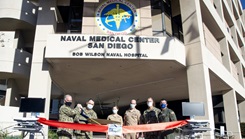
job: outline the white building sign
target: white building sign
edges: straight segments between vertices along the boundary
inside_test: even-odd
[[[46,51],[45,57],[48,58],[105,58],[128,59],[173,59],[180,60],[181,63],[184,63],[185,55],[185,50],[184,46],[181,42],[174,38],[168,37],[163,37],[141,36],[128,36],[130,35],[122,36],[118,36],[96,35],[89,35],[57,34],[53,34],[48,36]]]

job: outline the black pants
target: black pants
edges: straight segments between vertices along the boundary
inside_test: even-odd
[[[60,137],[58,138],[63,137],[67,138],[72,139],[72,135],[68,132],[64,130],[60,130],[62,131],[58,131],[57,134],[57,135]]]

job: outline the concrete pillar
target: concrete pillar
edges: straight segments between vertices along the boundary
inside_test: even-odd
[[[245,123],[245,110],[244,112],[245,108],[245,100],[241,102],[238,104],[238,105],[240,117],[240,121],[241,123]]]
[[[40,115],[42,117],[49,118],[50,99],[51,95],[51,79],[49,71],[49,65],[45,59],[44,57],[45,53],[44,52],[46,44],[47,36],[49,34],[53,34],[56,27],[56,23],[54,11],[50,9],[56,6],[56,0],[39,0],[39,5],[37,21],[36,32],[35,36],[33,54],[31,71],[29,88],[28,97],[45,98],[46,98],[45,107],[45,113]],[[45,138],[48,138],[48,128],[49,127],[45,126],[44,131]],[[38,138],[42,138],[43,137],[38,134]]]
[[[16,84],[14,79],[8,79],[7,82],[6,96],[5,99],[5,106],[19,106],[20,100],[20,95],[18,93],[18,88]]]
[[[180,0],[180,4],[182,23],[183,28],[184,42],[186,47],[187,65],[187,74],[189,94],[189,98],[190,102],[203,102],[205,105],[205,116],[195,117],[195,119],[202,119],[209,120],[210,124],[209,127],[214,130],[213,104],[212,106],[212,96],[210,84],[209,70],[207,66],[203,62],[203,52],[202,52],[205,47],[204,35],[203,30],[203,24],[200,5],[200,1],[186,0],[184,1]],[[214,135],[213,131],[204,133],[204,138],[210,139],[214,139]]]
[[[197,65],[189,66],[187,70],[188,83],[189,93],[189,98],[190,102],[203,102],[205,107],[205,116],[198,116],[194,118],[196,119],[209,120],[209,127],[212,129],[214,129],[214,122],[213,111],[212,94],[210,84],[209,69],[203,64],[199,64]],[[214,139],[214,135],[213,130],[212,131],[204,133],[204,138],[209,139]]]
[[[227,131],[232,132],[232,133],[235,137],[235,139],[241,139],[241,133],[239,120],[238,109],[236,96],[236,92],[233,90],[231,90],[223,94],[224,109],[225,113],[226,129]]]
[[[7,82],[7,86],[5,98],[5,102],[4,106],[10,106],[11,94],[13,88],[12,88],[11,84],[8,84]],[[10,80],[10,79],[9,78],[9,80]]]
[[[180,5],[182,22],[183,29],[184,41],[185,44],[189,44],[199,42],[204,43],[203,25],[201,12],[200,5],[200,1],[186,0],[184,1],[180,1]]]

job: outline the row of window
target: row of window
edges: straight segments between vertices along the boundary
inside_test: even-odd
[[[161,36],[165,35],[174,36],[178,38],[182,41],[183,41],[182,28],[181,17],[180,13],[176,15],[172,16],[172,10],[171,5],[172,1],[168,0],[151,0],[152,17],[153,35],[156,36]],[[62,17],[63,22],[57,24],[57,28],[56,32],[67,33],[81,33],[82,22],[83,12],[83,1],[81,0],[71,0],[70,6],[58,6],[59,11]],[[179,1],[175,1],[173,2],[177,2]],[[159,24],[160,21],[160,26]]]

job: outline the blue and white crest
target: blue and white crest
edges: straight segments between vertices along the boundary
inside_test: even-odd
[[[125,0],[109,0],[105,2],[99,7],[98,8],[96,12],[96,20],[98,25],[106,34],[115,35],[122,35],[129,34],[135,30],[139,21],[138,19],[139,15],[137,13],[136,7],[132,4],[129,2]]]

